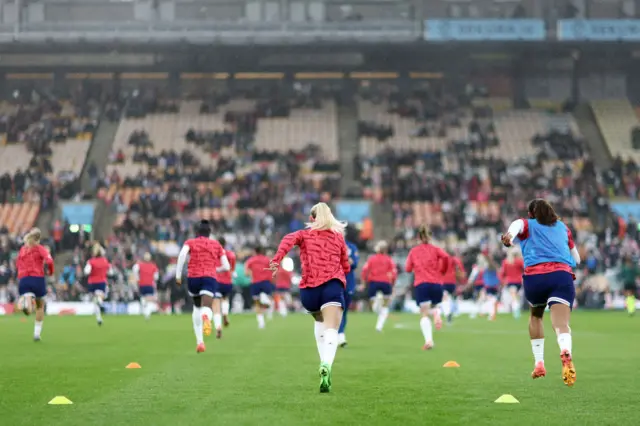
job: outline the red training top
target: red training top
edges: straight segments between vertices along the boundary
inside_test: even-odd
[[[18,278],[31,277],[45,277],[45,272],[44,265],[47,264],[49,275],[53,275],[54,271],[54,263],[50,254],[44,246],[40,245],[31,246],[23,245],[20,250],[17,259],[16,264],[18,271]]]
[[[414,273],[414,287],[424,283],[439,284],[443,284],[442,277],[448,266],[449,255],[442,249],[431,244],[423,243],[411,249],[407,258],[405,272]]]
[[[295,246],[300,247],[300,256],[302,267],[302,277],[298,288],[312,288],[320,286],[333,279],[338,279],[346,286],[346,275],[350,270],[348,252],[344,238],[341,234],[329,230],[319,231],[305,229],[286,235],[282,240],[272,261],[279,264],[285,255]]]
[[[442,279],[444,284],[458,284],[458,271],[463,275],[467,274],[466,273],[463,264],[460,258],[455,256],[449,256],[447,263],[447,268],[444,274]]]
[[[218,241],[210,239],[209,237],[197,237],[184,242],[189,248],[190,259],[189,257],[187,277],[194,278],[206,277],[215,278],[217,274],[216,268],[220,266],[220,259],[224,254],[224,250]]]
[[[235,253],[230,250],[225,250],[225,254],[229,262],[230,266],[230,271],[218,272],[217,277],[217,281],[222,284],[232,284],[233,280],[232,279],[232,275],[235,270],[236,264],[236,257]]]
[[[363,267],[362,274],[362,280],[367,283],[371,282],[394,283],[397,277],[397,270],[394,260],[388,255],[379,253],[370,256]]]
[[[110,268],[109,261],[104,257],[100,256],[91,258],[87,263],[91,266],[91,271],[88,278],[88,284],[99,284],[107,282],[107,275]]]
[[[139,270],[139,281],[138,283],[139,287],[148,287],[155,286],[155,275],[158,271],[157,265],[153,262],[149,262],[141,261],[137,263]]]
[[[499,272],[499,276],[502,282],[509,284],[517,284],[522,283],[522,276],[524,272],[524,262],[522,258],[514,258],[512,262],[509,262],[507,259],[503,260],[501,268]]]
[[[524,268],[524,275],[530,275],[545,274],[558,271],[568,272],[574,276],[572,267],[566,263],[556,262],[544,262]],[[522,219],[524,223],[523,231],[517,236],[518,239],[523,240],[529,237],[529,224],[527,219]],[[568,245],[570,250],[571,250],[576,246],[570,229],[567,226]]]
[[[291,288],[291,285],[292,273],[284,270],[285,269],[280,268],[277,273],[276,276],[276,288],[281,289],[287,289],[287,290]]]
[[[250,272],[251,278],[251,283],[254,284],[262,282],[271,282],[272,278],[272,272],[268,269],[269,267],[270,259],[265,255],[254,255],[248,259],[245,263],[245,268]]]

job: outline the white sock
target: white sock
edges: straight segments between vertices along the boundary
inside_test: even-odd
[[[282,317],[286,317],[288,313],[288,309],[286,304],[282,297],[279,302],[279,313]]]
[[[259,313],[256,315],[259,329],[261,329],[265,328],[265,321],[264,314],[260,313]]]
[[[431,321],[429,317],[422,317],[420,321],[420,327],[422,331],[425,341],[425,343],[433,343],[432,326],[432,325]]]
[[[43,325],[43,321],[35,321],[34,333],[34,337],[40,337]]]
[[[192,318],[193,326],[197,342],[197,344],[203,343],[203,331],[202,314],[200,309],[194,306],[192,314]]]
[[[221,329],[222,325],[222,315],[220,314],[213,314],[213,323],[216,330],[217,330]]]
[[[98,299],[96,299],[95,308],[96,321],[101,322],[102,320],[102,312],[101,314],[100,304],[98,303]]]
[[[227,316],[229,315],[230,308],[230,304],[229,300],[226,299],[221,302],[221,307],[222,315]]]
[[[204,316],[210,321],[213,319],[213,313],[211,308],[206,306],[200,308],[200,314]]]
[[[340,345],[346,343],[346,337],[345,333],[339,333],[338,336],[338,344]]]
[[[496,315],[497,301],[492,299],[490,299],[490,317],[492,317]]]
[[[335,329],[331,329],[327,328],[324,333],[324,362],[332,366],[335,358],[338,345],[338,331]]]
[[[321,363],[324,362],[324,335],[326,328],[322,322],[314,321],[314,334]]]
[[[452,311],[451,304],[452,306],[452,300],[451,296],[448,295],[447,298],[448,299],[444,301],[442,305],[442,312],[445,317],[448,317],[449,315]]]
[[[146,315],[146,311],[147,301],[143,298],[141,298],[140,303],[140,308],[141,312],[145,317]]]
[[[271,303],[268,307],[267,310],[267,319],[271,320],[272,318],[273,320],[274,304],[272,300]]]
[[[567,350],[571,355],[572,351],[572,335],[569,333],[562,333],[557,335],[557,341],[561,351]]]
[[[383,328],[389,313],[389,308],[387,307],[382,307],[378,316],[378,318],[376,326],[376,330],[381,331],[382,331]]]
[[[533,351],[534,359],[534,363],[536,364],[539,362],[544,362],[544,338],[539,338],[541,339],[531,339],[532,353]]]

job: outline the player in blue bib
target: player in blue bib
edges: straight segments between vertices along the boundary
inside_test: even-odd
[[[353,228],[349,226],[346,231],[346,242],[351,270],[346,276],[345,301],[345,307],[341,323],[339,329],[338,342],[340,346],[344,348],[347,344],[345,332],[349,307],[356,288],[355,273],[356,268],[358,267],[359,257],[357,246],[353,242],[356,238],[356,232]]]
[[[573,269],[581,260],[569,229],[559,218],[552,207],[546,200],[536,199],[530,202],[528,209],[528,218],[514,221],[502,238],[502,243],[509,248],[516,238],[520,243],[525,267],[523,281],[525,295],[531,307],[529,330],[535,366],[532,375],[534,379],[546,376],[546,370],[544,364],[544,340],[543,317],[545,308],[549,306],[553,328],[556,332],[561,355],[563,381],[568,386],[572,386],[576,379],[576,373],[572,358],[572,338],[569,323],[575,293]]]

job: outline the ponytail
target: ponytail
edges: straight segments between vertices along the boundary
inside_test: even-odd
[[[31,247],[36,245],[40,243],[41,237],[41,232],[39,228],[32,228],[24,237],[24,241],[27,246]]]
[[[426,225],[422,225],[421,224],[418,230],[418,236],[420,240],[424,243],[430,243],[432,237],[432,233],[430,227]]]
[[[311,219],[313,220],[305,225],[307,229],[318,231],[325,231],[327,230],[344,235],[347,224],[348,223],[339,221],[334,217],[328,205],[322,202],[313,206],[310,212]]]

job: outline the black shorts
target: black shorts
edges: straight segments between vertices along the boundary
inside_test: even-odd
[[[625,291],[630,291],[635,292],[637,291],[637,287],[635,283],[624,283],[624,287],[623,287]]]

